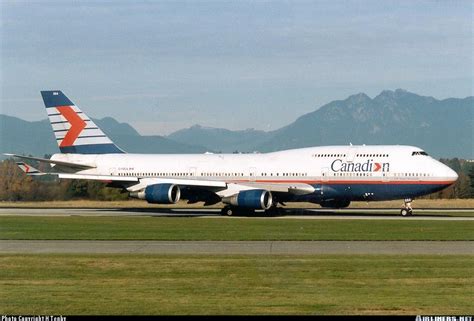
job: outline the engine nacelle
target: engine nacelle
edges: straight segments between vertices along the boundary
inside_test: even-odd
[[[145,199],[148,203],[161,204],[172,204],[176,203],[180,200],[181,192],[179,186],[172,184],[155,184],[147,186],[143,191],[130,194],[131,197],[135,197],[141,199]]]
[[[349,206],[350,204],[350,200],[346,200],[342,199],[341,200],[337,200],[323,201],[320,202],[320,206],[324,208],[344,208]]]
[[[242,191],[235,195],[228,197],[223,198],[223,202],[231,205],[245,208],[254,209],[269,209],[272,205],[273,200],[272,195],[270,191],[258,189],[259,190],[250,190]]]

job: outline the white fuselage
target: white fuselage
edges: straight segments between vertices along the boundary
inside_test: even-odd
[[[233,184],[248,182],[256,182],[276,184],[305,183],[314,186],[332,186],[338,194],[345,195],[352,200],[376,200],[406,198],[427,194],[441,189],[455,182],[457,174],[447,166],[427,155],[420,148],[409,146],[326,146],[296,149],[262,154],[111,154],[93,155],[71,154],[54,154],[52,159],[92,165],[96,168],[81,171],[80,173],[92,175],[105,175],[125,177],[189,179],[196,180],[200,179],[222,181]]]

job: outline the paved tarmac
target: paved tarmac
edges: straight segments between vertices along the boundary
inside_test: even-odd
[[[474,221],[474,209],[416,209],[413,216],[409,217],[400,217],[398,209],[344,209],[340,210],[316,209],[285,209],[283,213],[270,218],[275,219],[339,219],[343,220],[348,219],[354,219],[369,220],[373,219],[382,220],[432,220],[455,221]],[[188,217],[219,218],[228,219],[228,217],[221,217],[219,209],[177,209],[155,208],[128,208],[106,209],[70,208],[49,208],[45,209],[37,208],[0,208],[0,216],[110,216],[146,216],[169,217]],[[256,211],[255,215],[249,215],[245,217],[269,217],[265,213]],[[460,213],[466,216],[459,216]],[[246,218],[241,216],[238,218]]]
[[[460,255],[474,255],[474,242],[470,241],[102,241],[56,240],[41,241],[37,240],[0,240],[0,254],[10,254],[14,253],[27,254],[40,254],[62,253],[85,254],[193,254],[236,255],[240,254],[253,255],[306,255],[329,254],[388,254],[392,255],[413,254]]]

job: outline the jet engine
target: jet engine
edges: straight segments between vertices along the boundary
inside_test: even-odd
[[[132,193],[129,196],[133,197],[147,200],[148,203],[163,204],[172,204],[176,203],[180,200],[181,192],[179,186],[172,184],[153,184],[155,185],[150,185],[146,187],[143,191]]]
[[[253,209],[269,209],[272,205],[273,200],[272,195],[270,191],[258,189],[259,190],[250,190],[242,191],[232,196],[223,198],[222,201],[227,204],[244,208]]]

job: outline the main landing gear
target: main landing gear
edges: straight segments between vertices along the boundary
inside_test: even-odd
[[[255,210],[236,207],[228,205],[221,209],[221,213],[219,213],[223,216],[228,216],[245,215],[243,216],[252,215],[256,215]],[[258,211],[259,216],[278,216],[283,214],[284,213],[284,209],[276,207],[277,206],[272,206],[271,208],[266,210],[261,215]]]
[[[221,215],[224,216],[246,215],[251,215],[255,213],[255,211],[251,209],[239,208],[240,207],[230,206],[228,205],[221,209]]]
[[[401,216],[405,216],[404,217],[408,216],[412,216],[413,214],[413,210],[411,206],[412,199],[405,199],[404,202],[404,204],[400,212]]]
[[[230,206],[224,206],[226,207],[222,208],[221,213],[222,216],[231,216],[236,214],[235,212],[235,208],[234,208]]]

